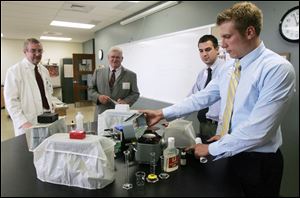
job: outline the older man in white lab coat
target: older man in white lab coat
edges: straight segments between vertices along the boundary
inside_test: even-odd
[[[51,101],[53,89],[48,70],[42,65],[40,63],[43,51],[42,44],[36,39],[32,38],[26,40],[24,44],[24,53],[26,57],[21,61],[9,68],[7,72],[4,87],[4,96],[7,110],[13,122],[16,136],[23,134],[25,129],[37,124],[37,116],[47,111],[52,111],[52,101]]]

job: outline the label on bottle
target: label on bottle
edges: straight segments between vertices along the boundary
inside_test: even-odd
[[[179,157],[177,154],[176,156],[175,156],[168,158],[167,167],[167,168],[171,169],[176,167],[177,165],[178,167]]]

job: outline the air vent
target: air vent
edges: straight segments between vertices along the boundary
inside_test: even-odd
[[[45,31],[44,33],[43,31],[43,35],[55,36],[59,36],[64,35],[62,33],[58,32]]]
[[[68,2],[65,2],[63,6],[63,10],[78,12],[88,13],[95,8],[93,7],[95,6],[81,4]]]

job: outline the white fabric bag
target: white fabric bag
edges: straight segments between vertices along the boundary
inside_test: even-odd
[[[99,189],[103,188],[114,181],[115,177],[114,164],[114,141],[106,137],[91,135],[87,135],[85,139],[80,140],[76,139],[69,139],[69,133],[58,133],[60,134],[55,134],[49,137],[34,150],[34,163],[36,170],[38,179],[42,181],[70,186],[74,186],[89,189]]]
[[[29,151],[31,151],[31,152],[41,143],[48,137],[56,133],[66,133],[67,129],[67,126],[65,122],[65,118],[60,117],[59,119],[52,123],[43,124],[39,123],[29,128],[25,129],[26,139]]]

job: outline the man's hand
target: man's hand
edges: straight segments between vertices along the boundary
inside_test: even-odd
[[[207,140],[207,142],[219,141],[218,140],[222,137],[220,135],[216,135]]]
[[[106,104],[110,101],[110,100],[109,96],[103,95],[99,95],[98,99],[100,103],[105,105]]]
[[[127,102],[125,100],[119,99],[116,101],[120,104],[127,104]]]
[[[29,128],[33,126],[30,122],[28,122],[24,123],[21,127],[23,129]]]
[[[145,116],[147,121],[147,125],[150,127],[156,124],[162,119],[164,118],[163,114],[161,109],[159,110],[140,110],[138,111],[144,113]]]
[[[200,157],[204,157],[208,155],[209,155],[208,148],[208,144],[195,144],[195,145],[185,148],[186,153],[187,152],[190,151],[194,151],[194,155],[196,159],[199,159]]]

